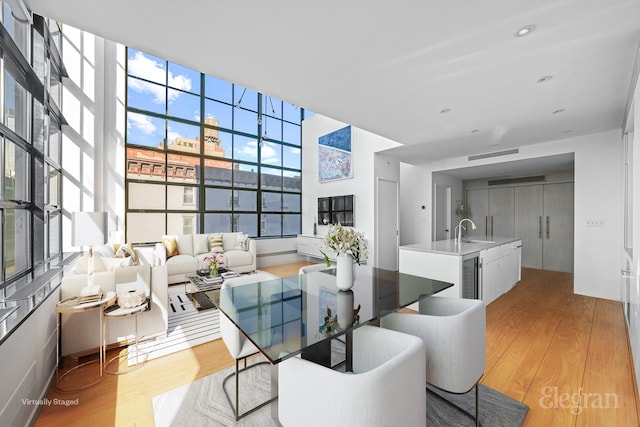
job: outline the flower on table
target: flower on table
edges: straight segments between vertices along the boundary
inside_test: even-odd
[[[329,225],[328,231],[324,239],[325,246],[339,255],[340,253],[351,254],[355,262],[359,264],[367,257],[367,241],[362,232],[358,232],[354,229],[350,227],[343,227],[340,223]],[[324,257],[328,267],[331,263],[325,252],[321,251]]]
[[[210,268],[216,268],[224,264],[224,259],[223,254],[219,252],[216,252],[204,258],[203,260],[209,264]]]

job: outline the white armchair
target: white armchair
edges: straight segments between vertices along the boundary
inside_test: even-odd
[[[422,426],[426,425],[425,368],[425,346],[420,338],[372,326],[365,325],[353,331],[353,373],[345,373],[333,370],[300,358],[292,358],[279,363],[279,389],[278,406],[280,422],[285,426],[393,426]]]
[[[482,300],[442,297],[430,297],[419,302],[419,314],[394,313],[381,318],[381,327],[421,337],[426,346],[426,382],[450,393],[466,393],[476,386],[476,410],[475,419],[478,426],[478,390],[477,385],[485,370],[486,364],[486,307]]]

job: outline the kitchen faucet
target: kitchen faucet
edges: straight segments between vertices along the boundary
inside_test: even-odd
[[[465,218],[459,222],[459,223],[454,230],[454,234],[456,234],[456,242],[459,246],[461,244],[462,230],[466,228],[463,226],[463,222],[468,221],[472,224],[472,229],[476,229],[477,228],[473,221],[471,219]]]

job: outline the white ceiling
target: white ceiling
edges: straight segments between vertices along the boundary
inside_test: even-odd
[[[364,0],[307,2],[298,0],[176,0],[25,0],[31,11],[169,60],[248,87],[402,143],[403,147],[393,150],[399,159],[415,164],[438,159],[503,150],[524,145],[622,128],[640,36],[640,0],[491,0],[479,1],[413,0],[379,1]],[[526,25],[536,26],[526,37],[515,37],[516,30]],[[547,83],[536,83],[540,76],[553,76]]]

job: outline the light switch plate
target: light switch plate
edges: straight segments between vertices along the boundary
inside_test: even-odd
[[[589,227],[596,227],[601,228],[605,227],[605,220],[603,219],[587,219],[586,222],[586,226]]]

